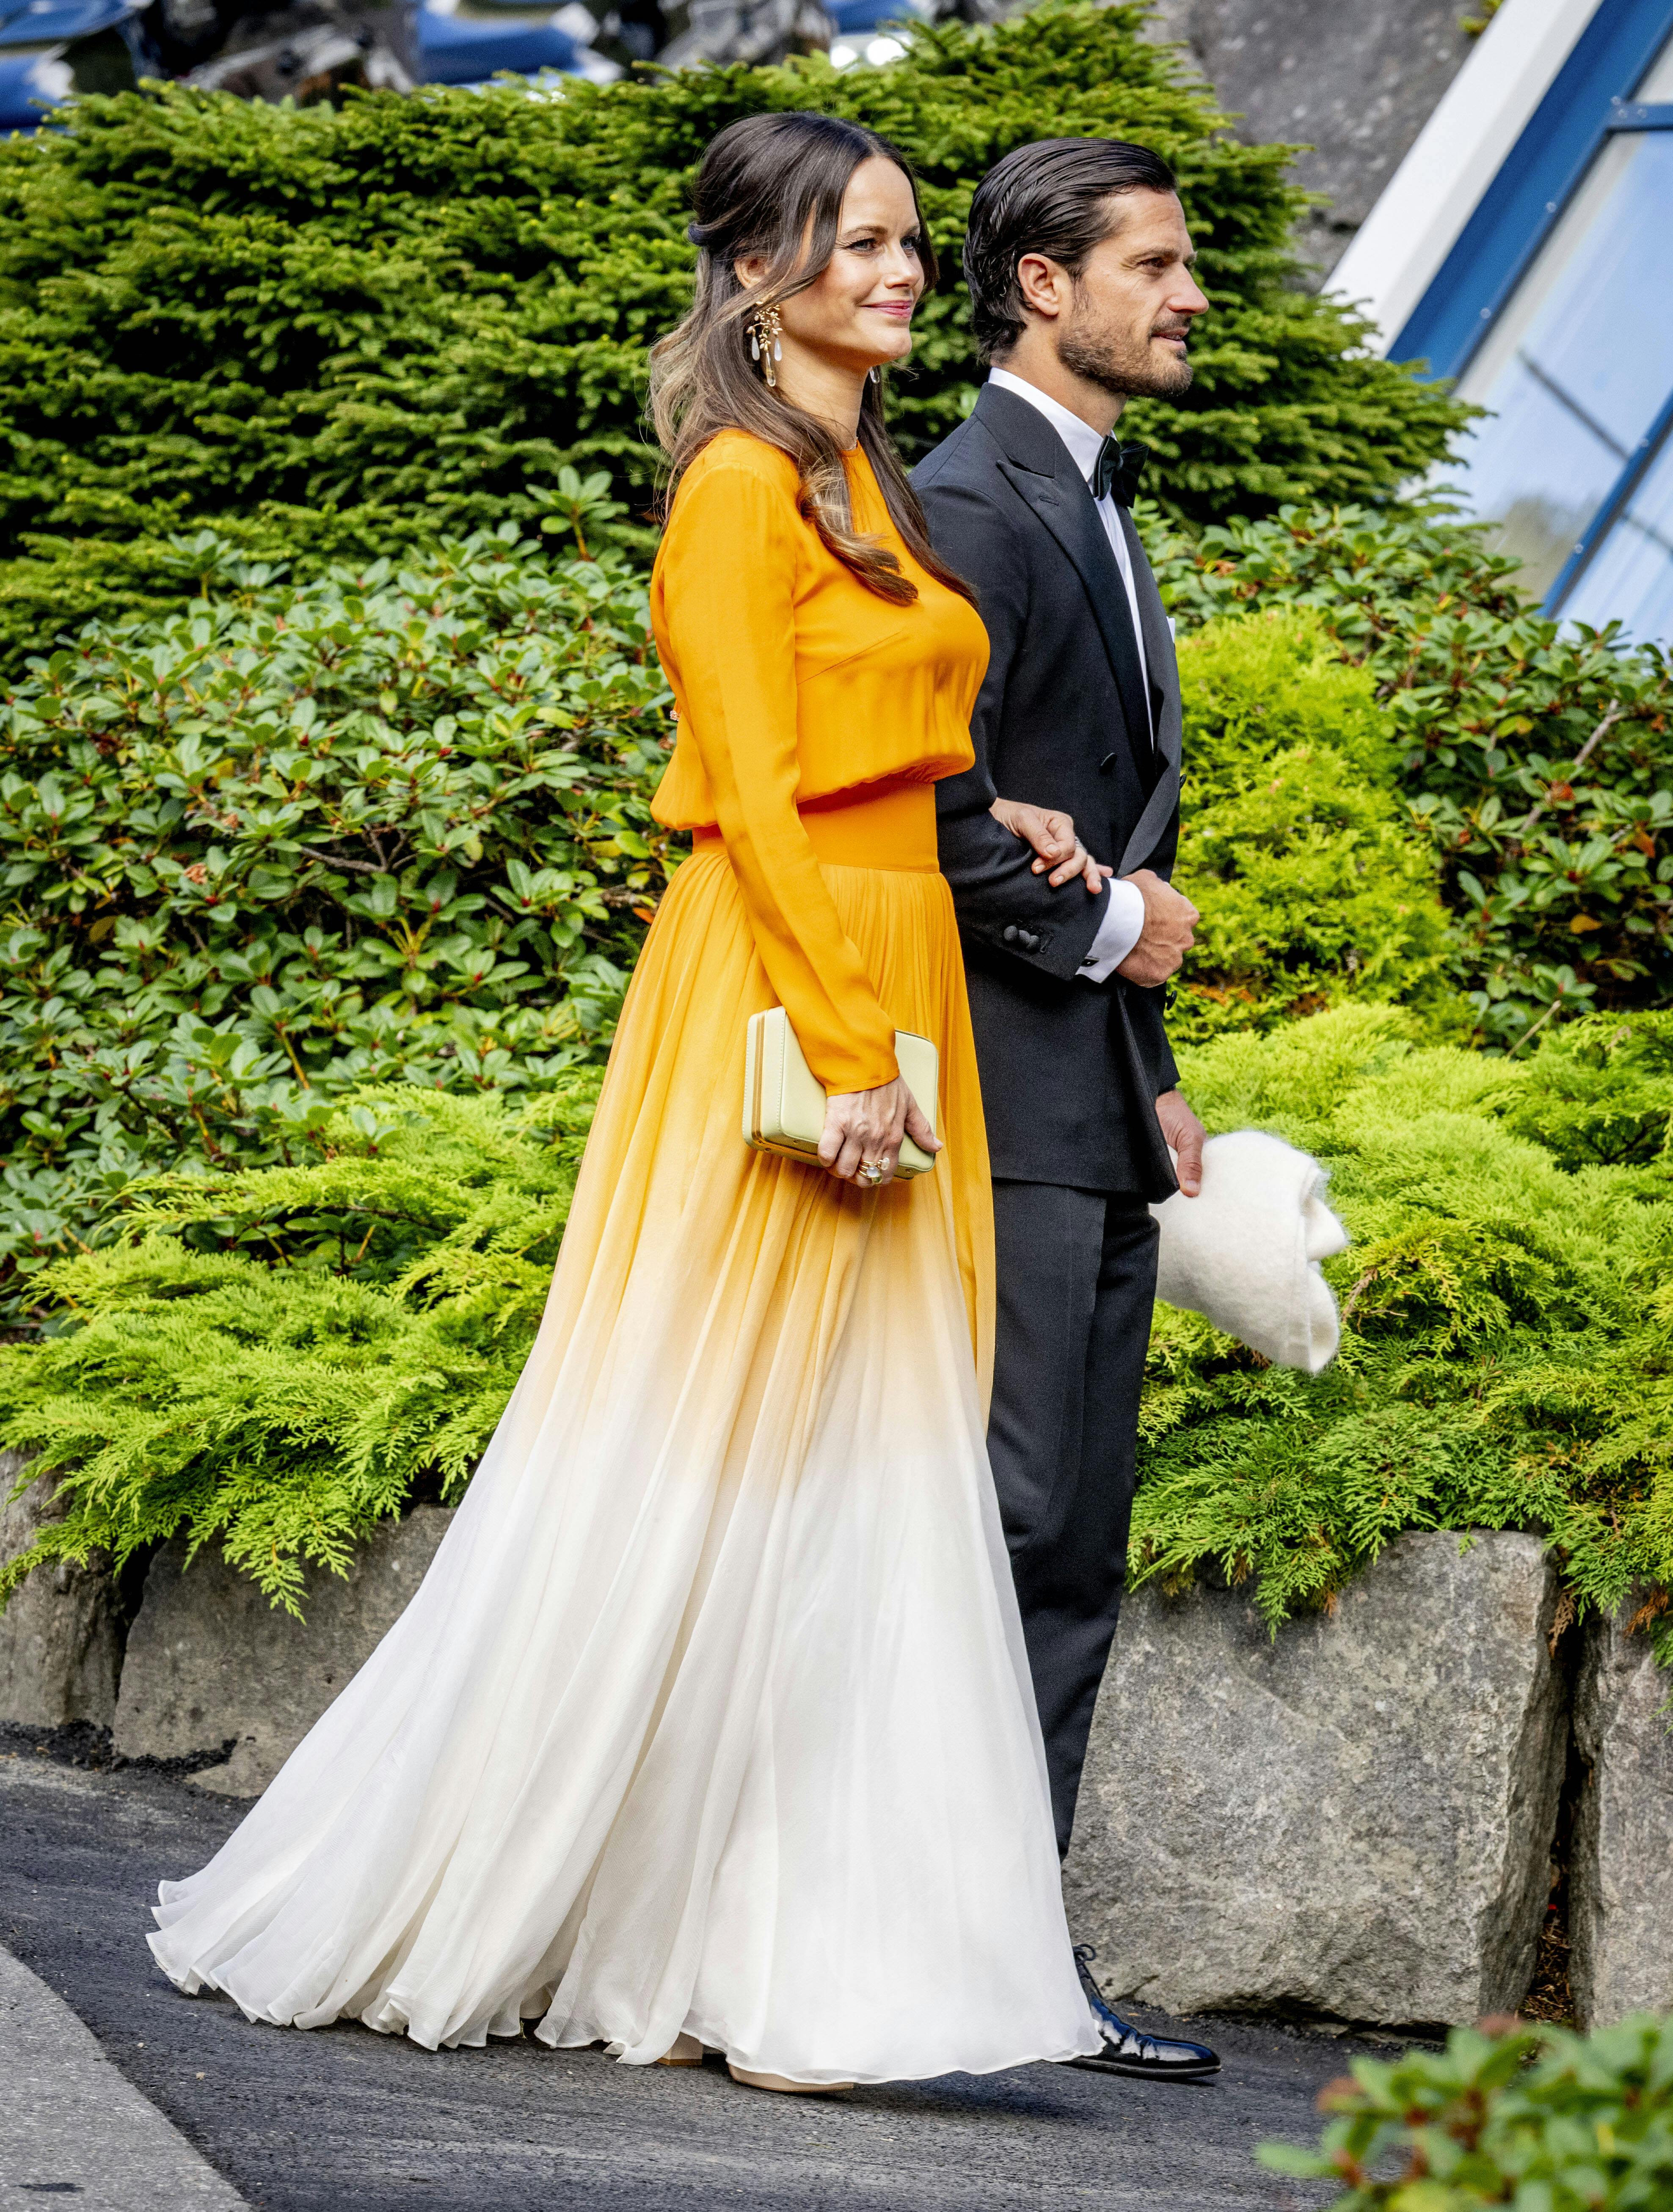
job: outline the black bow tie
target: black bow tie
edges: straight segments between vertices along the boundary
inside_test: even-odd
[[[1113,436],[1104,437],[1098,456],[1090,487],[1095,501],[1111,495],[1118,505],[1130,507],[1138,489],[1141,474],[1148,459],[1150,448],[1140,443],[1122,444]]]

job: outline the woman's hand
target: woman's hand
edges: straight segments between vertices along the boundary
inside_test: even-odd
[[[908,1133],[926,1153],[934,1154],[943,1149],[903,1079],[898,1079],[873,1090],[828,1097],[825,1124],[819,1145],[820,1162],[833,1177],[866,1188],[879,1187],[894,1179],[902,1139]]]
[[[1100,894],[1114,869],[1096,862],[1076,837],[1073,817],[1059,811],[1043,809],[1021,802],[996,798],[989,811],[1014,835],[1032,847],[1037,855],[1031,868],[1037,875],[1049,869],[1049,884],[1055,889],[1080,875],[1090,894]]]

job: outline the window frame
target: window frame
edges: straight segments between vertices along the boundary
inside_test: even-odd
[[[1673,129],[1673,104],[1634,104],[1629,96],[1673,36],[1673,0],[1603,0],[1419,301],[1388,349],[1390,360],[1424,361],[1432,377],[1457,379],[1463,374],[1514,295],[1611,137]],[[1545,599],[1544,611],[1555,616],[1673,432],[1673,389],[1659,414],[1622,467]]]

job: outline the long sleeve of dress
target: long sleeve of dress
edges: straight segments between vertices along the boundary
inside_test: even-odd
[[[695,471],[677,493],[663,547],[664,615],[683,708],[713,795],[719,827],[749,915],[759,956],[813,1073],[829,1092],[850,1092],[881,1085],[897,1075],[892,1030],[855,947],[844,932],[794,802],[798,781],[794,585],[799,535],[806,529],[785,491],[753,467],[721,463]]]

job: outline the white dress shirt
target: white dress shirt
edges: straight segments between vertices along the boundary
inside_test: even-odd
[[[1077,972],[1093,983],[1102,983],[1129,955],[1139,939],[1144,923],[1144,899],[1136,884],[1125,878],[1110,880],[1106,891],[1106,910],[1089,951]],[[1090,487],[1104,440],[1100,433],[1038,388],[1001,368],[990,368],[989,382],[1028,402],[1050,422]],[[1112,495],[1094,501],[1125,586],[1139,659],[1143,695],[1148,700],[1148,675],[1130,550]]]

